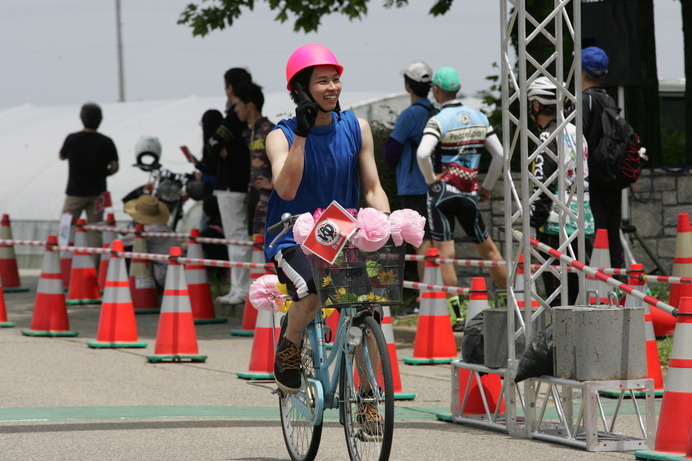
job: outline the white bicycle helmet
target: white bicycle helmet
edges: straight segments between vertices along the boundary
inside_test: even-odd
[[[161,143],[157,137],[144,135],[137,140],[135,147],[136,166],[145,168],[142,169],[154,169],[160,165],[160,159],[162,151]]]
[[[544,105],[557,105],[557,99],[556,95],[557,91],[556,86],[546,77],[538,77],[529,85],[528,92],[528,101],[537,101]]]

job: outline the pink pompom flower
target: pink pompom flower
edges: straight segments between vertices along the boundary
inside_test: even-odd
[[[266,310],[279,311],[279,306],[274,299],[282,296],[282,294],[277,287],[278,282],[279,284],[278,276],[274,274],[266,274],[256,279],[251,285],[249,291],[249,299],[254,308],[258,310]]]
[[[392,212],[389,217],[389,221],[392,239],[395,245],[399,246],[405,241],[415,247],[419,247],[423,240],[426,218],[422,216],[414,210],[410,209],[403,209]]]
[[[356,222],[358,228],[351,238],[352,243],[357,246],[360,250],[368,252],[376,251],[383,247],[390,237],[390,227],[386,215],[382,212],[376,209],[368,207],[360,209],[356,218]]]
[[[296,220],[293,227],[293,233],[295,241],[300,245],[302,249],[305,254],[310,254],[309,250],[306,249],[303,244],[309,235],[313,228],[315,224],[315,220],[312,214],[308,213],[302,213]]]

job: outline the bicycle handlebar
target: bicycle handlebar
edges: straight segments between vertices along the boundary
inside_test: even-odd
[[[267,234],[273,234],[281,230],[281,231],[272,241],[269,245],[269,248],[273,248],[273,247],[277,240],[287,233],[293,226],[295,222],[299,215],[292,215],[289,213],[282,214],[280,222],[277,223],[271,226],[267,229]]]

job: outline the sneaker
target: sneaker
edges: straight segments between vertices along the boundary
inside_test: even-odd
[[[245,303],[245,298],[238,295],[229,293],[223,296],[216,297],[216,301],[222,304],[232,305],[243,304]]]
[[[368,402],[361,403],[359,411],[357,415],[357,420],[363,431],[370,436],[378,436],[382,434],[383,428],[383,419],[380,413],[372,403]]]
[[[300,390],[301,384],[301,351],[299,347],[285,338],[282,338],[278,345],[275,359],[274,368],[275,381],[280,389],[284,392],[290,394],[296,394]]]
[[[465,323],[463,320],[459,319],[457,319],[452,327],[453,331],[456,332],[463,332],[465,328]]]

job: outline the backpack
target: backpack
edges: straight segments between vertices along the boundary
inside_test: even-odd
[[[646,149],[642,147],[639,136],[625,119],[619,114],[620,110],[609,101],[600,101],[603,108],[601,117],[602,131],[602,136],[595,148],[589,147],[589,175],[590,179],[610,189],[619,190],[626,188],[637,180],[640,175],[644,161],[648,159],[645,154]]]
[[[412,140],[409,140],[411,145],[413,154],[411,157],[411,161],[409,167],[409,175],[414,171],[414,166],[417,162],[415,153],[417,149],[419,143],[417,143]],[[438,109],[431,105],[432,106],[425,105],[423,102],[415,101],[412,105],[420,106],[426,109],[428,112],[429,119],[430,118],[435,115],[439,112]]]

